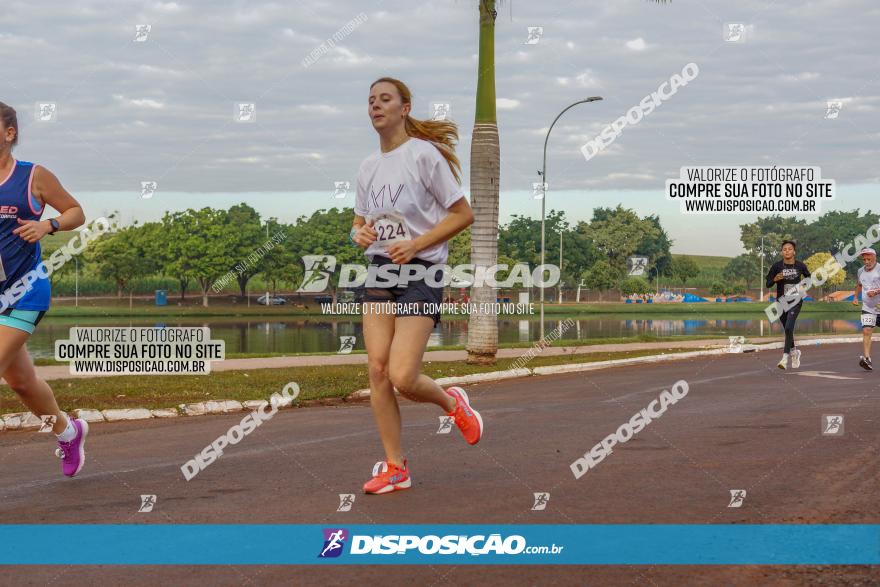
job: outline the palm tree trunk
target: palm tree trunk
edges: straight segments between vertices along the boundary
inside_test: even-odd
[[[488,267],[495,264],[497,259],[500,170],[500,150],[496,114],[494,55],[494,40],[495,0],[481,0],[479,5],[480,21],[479,57],[475,125],[472,135],[470,176],[471,200],[475,220],[471,230],[471,262],[478,266]],[[480,304],[490,304],[493,309],[497,294],[494,288],[484,283],[474,285],[471,289],[471,302],[477,304],[477,311],[469,314],[468,339],[467,347],[468,355],[467,362],[473,364],[495,364],[498,345],[497,312],[489,309],[480,310]]]

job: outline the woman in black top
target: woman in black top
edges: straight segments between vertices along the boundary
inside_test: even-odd
[[[789,240],[784,240],[782,248],[782,260],[778,261],[771,266],[766,278],[766,285],[769,289],[775,282],[777,291],[776,296],[778,301],[787,296],[797,295],[797,288],[802,279],[810,275],[808,268],[804,263],[795,259],[796,249],[796,242]],[[780,320],[785,332],[785,339],[784,354],[777,366],[783,370],[787,369],[790,356],[792,361],[791,368],[798,368],[800,364],[801,352],[795,347],[794,336],[795,323],[803,303],[802,298],[798,294],[797,303],[792,307],[781,314]]]

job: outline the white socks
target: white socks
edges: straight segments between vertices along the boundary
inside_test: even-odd
[[[56,435],[59,441],[66,442],[70,442],[76,437],[77,431],[73,423],[73,419],[68,415],[64,414],[67,416],[67,427],[61,433]]]

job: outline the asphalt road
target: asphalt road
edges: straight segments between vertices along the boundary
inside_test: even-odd
[[[805,346],[801,371],[777,370],[778,351],[709,357],[642,366],[626,366],[588,373],[533,377],[471,386],[467,389],[487,428],[482,442],[471,448],[457,434],[438,434],[440,409],[403,401],[404,439],[414,483],[413,489],[384,496],[362,496],[360,488],[383,453],[367,403],[281,411],[187,483],[179,467],[244,416],[235,415],[94,425],[89,439],[87,468],[73,481],[62,477],[48,436],[24,431],[0,434],[0,514],[4,523],[299,523],[338,525],[372,523],[615,523],[879,523],[880,373],[866,373],[856,363],[859,347],[848,345]],[[243,585],[346,585],[368,581],[419,582],[424,585],[802,585],[880,585],[880,567],[520,567],[432,566],[385,567],[175,566],[171,567],[19,567],[2,569],[0,583],[78,585],[90,580],[131,585],[180,584]],[[689,382],[689,394],[578,480],[569,465],[679,379]],[[822,435],[823,415],[844,415],[843,435]],[[340,492],[357,494],[351,512],[337,512]],[[142,494],[155,494],[158,500],[152,513],[138,513]],[[731,489],[745,489],[748,495],[740,508],[728,508]],[[546,511],[532,511],[534,492],[551,493]],[[60,548],[73,537],[47,537],[47,548]]]

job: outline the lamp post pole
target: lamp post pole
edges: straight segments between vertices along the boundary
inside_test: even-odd
[[[558,114],[549,128],[545,138],[542,169],[539,173],[541,177],[542,204],[541,205],[541,260],[542,272],[545,261],[545,252],[546,254],[545,242],[546,194],[548,186],[546,173],[547,149],[550,133],[553,127],[562,115],[570,109],[579,104],[602,100],[602,97],[594,96],[575,102],[564,109]],[[544,317],[545,289],[542,282],[540,289],[540,338],[544,339]],[[561,245],[560,247],[560,271],[561,269]]]
[[[764,238],[762,235],[761,240],[761,252],[760,256],[761,266],[759,279],[760,281],[760,301],[763,302],[764,300],[764,271],[763,273],[764,265]]]

